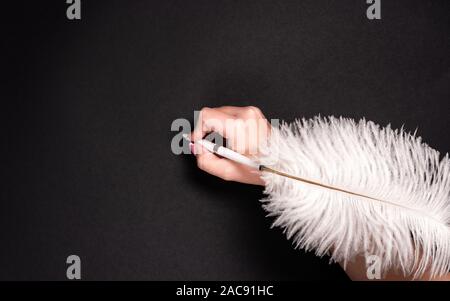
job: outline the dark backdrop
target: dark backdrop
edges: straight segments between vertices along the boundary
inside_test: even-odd
[[[172,155],[170,148],[172,121],[177,118],[193,119],[193,110],[204,106],[235,105],[257,105],[269,117],[291,121],[296,117],[333,114],[358,118],[365,117],[381,124],[415,130],[432,146],[444,153],[449,150],[450,42],[449,1],[382,1],[382,20],[370,21],[366,18],[366,0],[322,1],[314,0],[286,1],[82,1],[82,21],[68,21],[65,15],[66,1],[7,1],[1,4],[2,44],[2,159],[0,279],[65,279],[67,255],[74,254],[81,256],[83,279],[198,280],[251,280],[348,279],[338,266],[293,248],[280,229],[270,229],[272,218],[266,218],[258,200],[263,196],[260,188],[224,182],[199,172],[192,157]]]

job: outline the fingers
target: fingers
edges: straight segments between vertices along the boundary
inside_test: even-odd
[[[258,121],[261,119],[265,120],[264,116],[258,108],[253,106],[242,107],[230,106],[224,106],[216,108],[204,108],[200,111],[200,115],[195,128],[190,138],[194,141],[201,139],[209,132],[216,132],[227,139],[232,139],[234,135],[229,130],[227,133],[227,119],[230,124],[234,120],[239,119],[246,120],[251,119]]]
[[[214,154],[204,150],[199,154],[197,156],[197,164],[198,168],[212,175],[216,176],[225,180],[231,180],[231,174],[233,173],[231,161],[227,160],[223,158],[220,158]]]
[[[225,113],[217,109],[209,108],[203,108],[200,112],[199,120],[198,120],[195,128],[191,135],[191,140],[194,142],[203,138],[207,133],[212,132],[216,132],[225,138],[230,138],[226,131],[226,121],[234,118],[233,116]]]
[[[191,135],[191,139],[195,146],[195,153],[197,157],[197,164],[199,168],[208,173],[228,181],[234,181],[251,184],[264,185],[260,172],[240,164],[218,156],[202,148],[200,144],[195,144],[196,141],[203,139],[205,135],[211,132],[216,132],[227,139],[227,144],[230,148],[239,153],[248,155],[252,155],[258,152],[259,139],[266,139],[269,125],[263,114],[258,108],[250,106],[246,107],[224,106],[217,108],[204,108],[200,111],[200,115],[195,128]]]
[[[227,106],[221,106],[216,109],[224,113],[235,117],[239,116],[244,108],[245,107]]]
[[[260,176],[260,172],[247,167],[224,158],[221,158],[212,153],[204,149],[197,155],[197,164],[198,168],[210,174],[218,177],[224,180],[229,181],[234,181],[249,184],[260,185],[264,185],[264,184]]]
[[[235,117],[246,118],[265,118],[260,109],[254,106],[239,107],[235,106],[223,106],[216,108],[216,109],[224,113]]]

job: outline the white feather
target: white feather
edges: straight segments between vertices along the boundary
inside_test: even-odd
[[[270,173],[264,173],[266,199],[262,200],[265,209],[276,218],[273,225],[283,227],[288,239],[293,238],[295,246],[307,250],[314,250],[317,256],[330,255],[332,260],[346,264],[358,255],[375,255],[379,257],[383,273],[393,269],[402,271],[406,275],[421,276],[425,271],[435,276],[449,272],[450,266],[450,162],[448,154],[440,161],[438,152],[422,142],[421,138],[402,130],[393,130],[388,126],[384,128],[364,119],[357,122],[351,119],[330,117],[326,118],[317,117],[309,120],[299,120],[290,125],[284,124],[279,128],[273,128],[266,145],[261,146],[260,163],[282,172],[386,201],[381,202],[308,184]]]

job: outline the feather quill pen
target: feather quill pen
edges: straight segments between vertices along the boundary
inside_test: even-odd
[[[293,240],[296,247],[315,252],[319,256],[330,255],[332,261],[340,262],[345,266],[357,256],[377,255],[380,260],[381,270],[385,272],[394,269],[417,278],[427,272],[433,277],[448,273],[450,269],[450,162],[448,154],[441,160],[438,152],[422,142],[421,138],[402,130],[394,130],[389,126],[384,128],[363,119],[357,122],[352,119],[331,117],[325,118],[318,118],[298,120],[292,124],[282,124],[280,128],[273,128],[268,141],[261,146],[258,162],[265,167],[262,177],[266,184],[265,192],[268,196],[262,200],[264,209],[275,218],[273,225],[282,227],[288,238]],[[307,180],[297,181],[288,175]],[[306,181],[311,181],[322,185],[311,184]]]

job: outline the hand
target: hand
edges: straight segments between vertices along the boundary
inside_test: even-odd
[[[266,140],[270,131],[270,125],[267,120],[259,109],[255,107],[242,107],[224,106],[216,108],[204,108],[200,111],[200,115],[195,129],[191,134],[191,140],[194,142],[202,138],[209,133],[216,132],[227,139],[228,145],[227,146],[235,151],[248,156],[257,156],[259,144]],[[198,167],[208,173],[228,181],[234,181],[249,184],[260,185],[264,185],[260,172],[240,164],[218,156],[204,149],[199,144],[195,144],[194,154],[196,154]]]
[[[240,107],[225,106],[216,108],[203,108],[200,113],[199,119],[196,127],[191,134],[191,140],[195,142],[212,132],[217,132],[229,141],[227,146],[236,151],[247,156],[258,155],[258,148],[261,142],[265,141],[270,133],[271,127],[267,120],[258,108],[254,107]],[[194,152],[197,157],[197,164],[199,168],[209,173],[225,180],[258,185],[264,185],[260,172],[235,162],[217,156],[202,148],[197,144]],[[367,271],[364,257],[359,257],[353,262],[348,262],[345,271],[352,280],[368,280],[366,273]],[[410,280],[410,277],[405,277],[398,271],[391,270],[383,280]],[[449,274],[434,278],[433,280],[450,280],[450,272]],[[430,275],[426,274],[418,280],[427,280]]]

